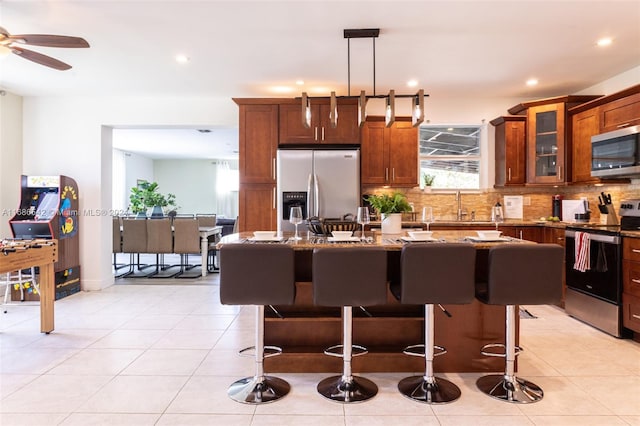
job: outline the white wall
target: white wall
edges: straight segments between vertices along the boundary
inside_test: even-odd
[[[581,95],[609,95],[620,91],[626,88],[640,84],[640,66],[631,69],[612,78],[590,87],[577,93]]]
[[[215,193],[216,177],[216,168],[212,160],[154,160],[154,179],[159,185],[160,192],[176,194],[176,201],[179,208],[178,213],[205,213],[209,214],[216,213],[216,197]]]
[[[22,97],[3,91],[0,95],[0,217],[0,238],[12,236],[8,222],[11,218],[20,200],[20,177],[22,169],[22,157],[23,153],[22,142],[22,116],[23,106]]]

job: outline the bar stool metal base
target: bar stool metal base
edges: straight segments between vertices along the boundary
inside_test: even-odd
[[[412,376],[402,379],[398,384],[398,389],[404,396],[418,402],[433,404],[443,404],[452,402],[458,399],[461,395],[461,390],[453,383],[445,379],[433,377],[433,384],[426,381],[424,376]]]
[[[377,394],[378,388],[376,384],[370,380],[362,377],[352,376],[350,382],[345,381],[341,375],[326,378],[319,382],[317,386],[317,391],[326,398],[338,402],[347,403],[362,402],[372,398]]]
[[[533,383],[523,379],[515,377],[509,378],[505,375],[488,375],[479,378],[476,383],[479,390],[488,395],[494,398],[508,402],[525,404],[540,401],[543,397],[543,391],[540,387]]]
[[[227,393],[230,398],[238,402],[248,404],[260,404],[273,402],[287,395],[290,391],[290,387],[289,383],[282,379],[271,376],[264,376],[261,378],[254,376],[238,380],[230,386]]]

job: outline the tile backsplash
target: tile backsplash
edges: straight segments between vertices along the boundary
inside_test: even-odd
[[[624,199],[640,199],[640,180],[635,180],[630,184],[613,185],[607,184],[601,186],[589,185],[580,185],[561,187],[522,187],[504,188],[482,191],[466,192],[462,191],[462,208],[466,215],[464,220],[470,220],[471,211],[475,213],[475,220],[489,220],[491,215],[491,208],[498,201],[504,205],[503,195],[522,195],[524,200],[523,213],[523,220],[532,220],[552,215],[552,196],[559,193],[566,200],[578,200],[584,197],[588,199],[592,222],[597,222],[601,219],[598,207],[598,196],[602,192],[612,195],[612,205],[618,210],[620,201]],[[436,220],[455,220],[457,213],[457,204],[454,191],[436,190],[429,192],[424,192],[419,188],[387,188],[370,186],[362,188],[364,194],[400,191],[406,194],[409,202],[413,204],[415,211],[421,211],[423,206],[432,206]]]

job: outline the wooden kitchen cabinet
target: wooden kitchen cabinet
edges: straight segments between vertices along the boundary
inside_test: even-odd
[[[640,334],[640,238],[633,238],[623,237],[623,293],[622,297],[623,309],[623,326]]]
[[[309,129],[302,125],[302,110],[300,102],[294,103],[284,103],[280,105],[279,133],[279,145],[298,144],[341,144],[358,145],[360,141],[360,130],[358,124],[358,108],[357,101],[348,99],[339,101],[338,110],[337,127],[331,127],[329,119],[330,109],[329,100],[315,100],[311,99],[311,125]]]
[[[600,114],[599,109],[595,107],[572,115],[571,120],[572,129],[571,134],[571,157],[572,171],[571,182],[576,183],[596,183],[601,182],[599,178],[591,176],[592,157],[591,148],[591,137],[600,133]]]
[[[240,184],[239,191],[239,219],[238,227],[240,232],[247,231],[272,230],[277,230],[276,189],[276,183],[272,184]]]
[[[626,127],[640,124],[640,93],[635,93],[617,100],[609,102],[599,107],[600,123],[600,133],[616,130]],[[640,86],[636,86],[631,90],[640,90]]]
[[[491,124],[495,126],[495,186],[498,187],[514,185],[524,185],[526,181],[526,116],[501,116],[491,121]]]
[[[405,117],[396,118],[395,122],[390,128],[385,127],[384,117],[369,117],[362,129],[361,136],[361,182],[364,186],[368,184],[411,187],[418,186],[418,129],[411,124],[411,118]]]
[[[234,99],[239,106],[239,208],[238,231],[271,230],[276,230],[276,210],[275,202],[276,180],[276,159],[278,144],[278,105],[265,103],[269,100],[243,99]]]

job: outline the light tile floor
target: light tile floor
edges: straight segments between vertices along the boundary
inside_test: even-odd
[[[546,391],[542,402],[529,405],[514,405],[489,398],[476,389],[475,382],[479,374],[444,374],[462,388],[462,397],[452,404],[433,406],[416,403],[399,395],[396,386],[403,373],[367,374],[380,388],[379,394],[367,403],[346,405],[326,401],[315,392],[316,383],[326,374],[278,374],[292,384],[291,394],[276,403],[259,406],[237,404],[226,396],[229,383],[253,373],[252,359],[237,356],[237,349],[253,344],[253,310],[220,305],[218,294],[218,275],[214,274],[205,279],[187,280],[116,280],[117,284],[99,292],[80,293],[55,302],[56,330],[49,335],[39,334],[39,307],[31,305],[9,306],[7,314],[0,314],[0,425],[194,425],[256,426],[279,425],[404,425],[640,425],[640,343],[616,339],[568,317],[558,308],[546,306],[526,307],[538,318],[521,320],[521,344],[526,350],[520,357],[520,375],[539,384]]]

